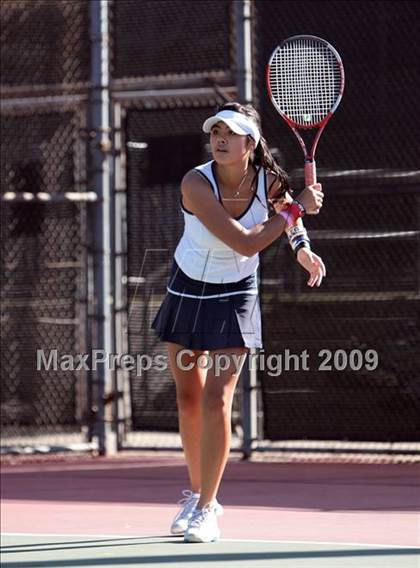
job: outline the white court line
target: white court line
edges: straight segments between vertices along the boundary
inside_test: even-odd
[[[299,541],[279,540],[257,539],[237,539],[221,538],[219,542],[237,542],[242,543],[246,542],[267,543],[292,544],[319,545],[328,545],[368,547],[390,548],[401,549],[412,549],[413,551],[420,550],[420,546],[410,545],[385,544],[369,543],[338,542],[334,541]],[[144,539],[148,538],[153,539],[165,538],[170,537],[178,540],[181,537],[174,535],[151,536],[139,535],[120,535],[80,534],[45,533],[25,533],[5,532],[7,533],[0,533],[4,536],[55,537],[65,538],[70,537],[78,538],[129,539]],[[13,545],[8,546],[13,547]]]
[[[420,550],[420,546],[410,545],[385,544],[369,543],[338,542],[336,541],[300,541],[278,540],[250,539],[224,539],[220,539],[226,542],[255,542],[268,543],[272,542],[284,544],[311,544],[330,545],[349,546],[372,547],[388,548],[405,549]]]

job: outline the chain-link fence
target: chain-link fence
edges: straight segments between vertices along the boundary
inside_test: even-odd
[[[87,180],[87,159],[84,138],[90,63],[88,3],[82,1],[18,0],[1,3],[1,111],[2,133],[1,172],[2,215],[2,301],[1,407],[3,443],[7,450],[28,451],[30,447],[45,451],[52,448],[68,448],[85,441],[84,425],[88,422],[90,399],[88,372],[73,370],[66,357],[85,352],[89,343],[87,309],[88,277],[86,205],[66,197],[85,191]]]
[[[37,95],[80,91],[86,89],[89,79],[90,63],[89,16],[89,3],[82,0],[7,0],[0,5],[1,29],[1,80],[3,96],[18,96],[33,97]]]
[[[280,163],[292,174],[293,188],[301,187],[302,154],[293,135],[273,109],[265,93],[264,68],[271,52],[281,39],[306,32],[329,40],[343,57],[347,87],[339,109],[320,140],[317,159],[319,176],[327,197],[320,217],[305,220],[315,248],[327,264],[328,275],[319,290],[306,290],[304,277],[283,238],[262,254],[261,281],[265,355],[280,355],[308,353],[310,370],[259,369],[259,435],[253,446],[272,449],[283,440],[419,441],[420,396],[419,367],[420,191],[418,125],[415,94],[420,84],[416,33],[420,12],[416,2],[298,2],[258,0],[252,5],[254,99],[262,117],[264,134]],[[10,0],[1,4],[2,99],[3,143],[1,180],[3,199],[2,374],[3,420],[8,435],[18,436],[24,432],[94,430],[98,425],[98,388],[89,371],[36,372],[36,348],[75,354],[88,352],[92,344],[91,318],[97,300],[92,293],[91,235],[95,229],[87,204],[61,200],[65,193],[91,190],[87,144],[97,144],[89,126],[92,68],[89,2],[73,0]],[[179,201],[179,182],[186,171],[209,158],[207,142],[201,131],[202,120],[226,99],[238,99],[240,2],[123,0],[110,3],[110,114],[114,122],[111,137],[114,167],[111,176],[116,202],[116,332],[118,349],[134,354],[164,355],[149,326],[163,296],[173,252],[183,227]],[[129,373],[118,367],[114,393],[107,393],[109,401],[124,399],[115,420],[123,427],[122,447],[180,445],[177,436],[158,441],[153,432],[176,434],[177,424],[174,383],[168,371],[146,370]],[[242,393],[238,389],[234,411],[234,427],[240,429]],[[368,372],[365,359],[367,350],[377,352],[378,367]],[[319,369],[321,349],[331,351],[330,370]],[[357,372],[347,366],[351,356],[354,364],[362,364]],[[45,203],[45,194],[56,201]]]
[[[145,111],[130,109],[126,119],[127,149],[128,249],[129,352],[167,356],[165,348],[150,331],[150,325],[166,291],[166,284],[170,271],[174,249],[182,233],[183,221],[180,205],[179,180],[186,171],[209,158],[204,134],[195,128],[212,112],[217,99],[203,100],[200,108],[179,108],[168,111],[164,109]],[[178,425],[174,383],[169,370],[164,371],[153,368],[131,375],[131,406],[132,426],[135,431],[177,431]],[[238,396],[235,402],[234,421],[240,421]],[[166,222],[157,224],[157,212]],[[162,168],[162,158],[165,163]]]
[[[278,149],[278,156],[289,172],[301,166],[301,155],[296,141],[271,104],[267,101],[263,70],[273,49],[281,39],[298,34],[307,33],[327,39],[339,52],[344,63],[346,78],[345,93],[338,110],[324,132],[317,151],[318,161],[321,167],[342,172],[355,171],[362,177],[367,170],[376,169],[419,170],[419,142],[417,131],[420,121],[414,110],[420,77],[417,48],[413,46],[419,23],[419,9],[416,2],[338,1],[319,2],[258,0],[255,4],[256,42],[255,76],[258,103],[262,114],[264,130],[271,145]],[[305,23],[301,22],[305,13]],[[378,179],[383,173],[378,171]]]
[[[260,373],[264,414],[263,436],[269,440],[318,439],[398,441],[420,439],[419,269],[420,265],[420,171],[415,92],[419,86],[418,54],[412,48],[420,13],[415,2],[270,2],[261,0],[256,3],[257,70],[262,69],[279,39],[302,33],[310,33],[327,39],[336,47],[345,64],[346,86],[343,101],[320,141],[317,159],[326,197],[321,217],[305,220],[315,249],[326,262],[328,274],[320,290],[305,291],[305,280],[281,240],[262,255],[262,288],[266,352],[283,354],[283,366],[289,353],[307,354],[309,370],[304,368],[285,370],[278,376],[266,372]],[[301,187],[301,153],[294,137],[266,99],[263,74],[257,73],[256,83],[264,130],[280,161],[288,171],[292,171],[294,187]],[[371,371],[365,358],[377,353],[378,367]],[[302,26],[302,13],[307,23]]]
[[[232,21],[232,2],[225,0],[214,2],[210,0],[202,0],[198,2],[190,2],[183,0],[145,0],[140,3],[135,0],[126,0],[114,3],[112,20],[114,29],[113,40],[114,49],[113,66],[113,78],[118,79],[130,79],[134,80],[144,77],[172,78],[176,81],[186,77],[202,77],[207,79],[212,75],[216,78],[222,73],[228,73],[232,67],[233,46]]]
[[[86,372],[74,372],[66,366],[63,357],[86,351],[88,341],[86,312],[87,292],[86,220],[84,206],[60,199],[67,192],[76,192],[84,175],[85,159],[83,147],[78,140],[83,118],[80,109],[22,108],[13,107],[2,113],[3,150],[1,160],[2,207],[2,411],[3,435],[9,438],[8,445],[21,434],[48,432],[79,431],[84,421],[88,396]]]
[[[264,133],[281,164],[292,173],[293,186],[301,187],[301,153],[295,139],[272,108],[265,93],[263,70],[271,52],[281,39],[302,32],[326,37],[338,49],[345,63],[347,82],[344,100],[321,141],[318,153],[319,172],[327,197],[321,217],[306,221],[316,251],[325,259],[329,273],[320,290],[305,291],[305,276],[295,263],[285,240],[279,241],[262,254],[262,299],[266,358],[271,354],[282,355],[285,368],[259,369],[259,441],[253,445],[267,449],[275,446],[275,440],[341,440],[390,442],[419,439],[418,318],[419,296],[419,201],[418,144],[413,126],[407,118],[415,110],[413,83],[419,84],[414,52],[406,63],[409,80],[403,89],[393,64],[396,46],[402,55],[414,32],[418,8],[412,3],[381,3],[379,17],[377,3],[296,2],[255,2],[253,16],[255,97],[262,116]],[[149,111],[146,105],[128,113],[126,125],[128,162],[127,186],[129,205],[128,261],[130,289],[130,349],[154,353],[161,349],[150,334],[150,323],[163,296],[172,253],[182,230],[177,185],[187,169],[209,158],[199,128],[209,108],[184,109],[185,102],[163,95],[154,100],[157,110]],[[177,428],[174,386],[170,378],[161,372],[149,371],[131,380],[133,430],[173,431]],[[287,354],[307,353],[311,369],[294,370],[292,360],[286,362]],[[164,50],[155,52],[154,75],[160,70],[162,80],[168,63]],[[370,371],[366,359],[373,352],[378,361],[377,369]],[[310,14],[311,27],[302,29],[302,12]],[[194,19],[189,22],[192,36],[200,26]],[[156,227],[156,208],[165,221]],[[357,22],[358,36],[350,32],[351,22]],[[404,108],[396,102],[405,95],[408,101]],[[372,24],[378,27],[377,35],[371,35]],[[187,42],[171,56],[178,57]],[[155,23],[153,12],[151,7],[148,20]],[[397,10],[402,16],[393,22]]]

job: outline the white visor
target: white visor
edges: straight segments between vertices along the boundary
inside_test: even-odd
[[[260,140],[260,133],[258,127],[254,121],[241,113],[230,110],[224,110],[209,118],[203,123],[203,131],[206,133],[210,133],[212,127],[220,121],[224,122],[234,133],[241,135],[250,135],[254,140],[257,146]]]

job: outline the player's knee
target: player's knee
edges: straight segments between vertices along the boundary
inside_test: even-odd
[[[203,397],[203,410],[207,413],[212,413],[220,415],[229,411],[230,407],[230,398],[231,398],[227,392],[223,390],[215,388],[216,389],[208,389],[205,393]]]
[[[197,415],[200,411],[201,407],[201,396],[197,393],[193,393],[183,392],[177,394],[177,402],[178,412],[184,416],[193,416]]]

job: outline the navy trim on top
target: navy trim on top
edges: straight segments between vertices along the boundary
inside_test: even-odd
[[[199,170],[194,168],[193,172],[194,171],[202,176],[209,184],[213,192],[213,187],[211,182],[209,178],[203,173]],[[187,213],[187,214],[194,215],[194,213],[190,211],[184,206],[182,198],[182,194],[181,192],[180,201],[181,209]]]
[[[256,170],[255,176],[257,179],[257,186],[252,198],[244,212],[240,215],[236,217],[232,217],[236,220],[239,220],[248,212],[252,205],[258,193],[259,181],[259,177],[261,166]],[[223,202],[221,196],[220,190],[218,184],[215,169],[215,161],[212,161],[211,167],[216,186],[217,196],[218,200],[223,207]],[[264,170],[264,190],[266,198],[266,206],[268,206],[267,176],[267,172]],[[207,181],[212,189],[213,191],[213,186],[211,181],[204,173],[197,169],[194,169],[194,171]],[[185,207],[183,203],[182,194],[180,196],[180,205],[182,210],[186,213],[194,216],[194,213],[190,211]]]
[[[202,172],[201,170],[195,169],[193,170],[197,173],[209,183],[210,187],[212,190],[213,192],[213,185],[211,181],[207,176],[207,175]]]
[[[267,180],[267,172],[265,169],[264,174],[264,190],[266,198],[266,204],[268,208],[268,197]]]
[[[183,203],[182,194],[180,196],[180,205],[182,210],[186,213],[190,215],[195,215],[185,207]]]
[[[261,167],[257,170],[256,174],[257,180],[257,185],[256,190],[253,195],[247,207],[244,212],[240,215],[236,217],[232,217],[236,220],[240,220],[249,210],[253,204],[256,196],[258,192],[259,176],[260,171]],[[211,165],[212,171],[216,186],[219,197],[219,200],[223,207],[223,202],[222,202],[220,190],[219,188],[215,170],[215,161],[213,161]]]

